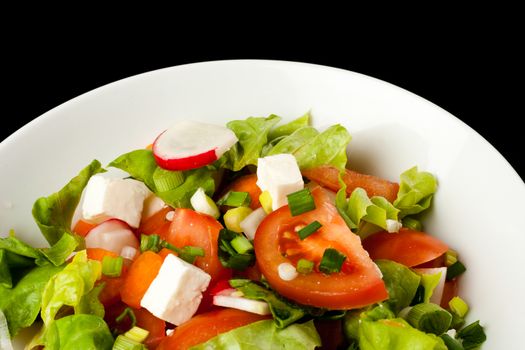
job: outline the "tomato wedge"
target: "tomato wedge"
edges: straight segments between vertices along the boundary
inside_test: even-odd
[[[166,219],[166,214],[174,210],[170,207],[163,208],[141,223],[137,231],[140,234],[144,234],[148,235],[157,234],[164,239],[167,235],[171,223],[172,222]]]
[[[222,310],[213,311],[201,314],[194,317],[187,322],[176,328],[173,333],[162,341],[156,349],[160,350],[168,349],[173,350],[185,350],[199,344],[203,343],[220,334],[251,323],[269,318],[269,316],[263,316],[234,309],[220,309]]]
[[[260,188],[256,185],[257,179],[257,175],[255,174],[248,175],[242,176],[238,178],[230,185],[223,191],[224,195],[230,191],[244,192],[248,192],[251,199],[250,208],[255,210],[261,206],[259,199],[261,192]]]
[[[176,209],[166,240],[170,243],[181,248],[185,246],[194,246],[203,248],[205,252],[204,257],[196,258],[195,265],[209,274],[213,280],[228,278],[231,274],[231,270],[223,267],[218,258],[218,239],[219,231],[224,227],[216,220],[210,216],[196,212],[192,209]]]
[[[311,190],[317,209],[292,217],[288,206],[284,206],[268,215],[260,225],[255,235],[254,244],[258,267],[273,288],[282,295],[299,303],[303,304],[332,309],[348,309],[361,307],[386,299],[388,295],[377,268],[361,245],[359,237],[352,233],[338,213],[331,200],[334,196],[317,185]],[[301,258],[305,258],[318,264],[326,248],[334,248],[346,255],[345,264],[341,272],[328,275],[315,270],[311,274],[301,275],[290,281],[283,280],[279,277],[278,266],[286,262],[294,264]],[[316,232],[303,240],[299,239],[295,229],[308,224],[316,220],[324,225]]]
[[[397,233],[380,232],[366,238],[363,242],[364,248],[369,252],[370,256],[373,260],[380,259],[389,259],[405,265],[411,267],[426,263],[439,257],[448,250],[448,246],[436,238],[422,232],[412,230],[403,228]]]
[[[382,196],[391,202],[395,200],[400,186],[396,183],[370,175],[363,174],[347,169],[346,170],[342,178],[348,188],[346,190],[349,195],[356,187],[363,188],[367,193],[369,197],[376,196]],[[309,179],[318,183],[322,186],[330,189],[336,191],[340,189],[338,178],[339,178],[339,170],[332,166],[326,165],[310,169],[304,170],[303,169],[302,174]]]

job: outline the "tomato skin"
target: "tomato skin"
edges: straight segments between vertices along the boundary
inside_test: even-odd
[[[367,193],[369,197],[376,196],[380,196],[384,197],[391,202],[395,201],[399,188],[399,184],[370,175],[358,173],[358,172],[346,169],[342,178],[347,187],[345,191],[349,194],[358,187],[363,188]],[[322,186],[328,188],[333,191],[337,191],[340,189],[339,180],[339,170],[333,166],[325,165],[320,167],[304,170],[303,169],[302,174],[309,179],[318,183]]]
[[[257,175],[255,174],[248,175],[242,176],[238,178],[223,191],[223,195],[230,191],[244,192],[248,192],[251,199],[250,208],[254,210],[262,206],[259,201],[259,197],[262,193],[260,189],[256,184],[257,180]]]
[[[302,304],[331,309],[348,309],[361,307],[386,299],[388,295],[384,284],[375,265],[361,246],[359,237],[352,233],[338,213],[325,190],[318,186],[312,190],[317,209],[292,217],[288,206],[284,206],[268,215],[261,223],[255,235],[254,244],[258,267],[269,283],[278,293],[290,299]],[[284,257],[277,242],[282,242],[282,238],[299,225],[305,225],[315,220],[319,221],[323,226],[316,232],[299,243],[304,253],[301,257],[313,258],[313,261],[319,261],[325,249],[331,246],[346,255],[349,265],[348,272],[335,273],[329,275],[314,271],[306,275],[301,274],[291,281],[285,281],[280,278],[278,272],[278,266],[282,263],[294,261]]]
[[[98,225],[96,224],[90,223],[81,219],[74,225],[73,232],[79,235],[79,236],[86,237],[90,230]]]
[[[160,210],[144,221],[140,223],[140,225],[137,231],[139,235],[142,234],[150,235],[154,234],[158,234],[162,239],[166,239],[168,234],[171,221],[166,219],[166,214],[174,209],[170,207],[165,207]]]
[[[206,256],[197,258],[194,265],[200,268],[209,274],[213,281],[226,278],[231,275],[231,270],[223,267],[218,258],[218,239],[219,231],[224,227],[216,220],[210,216],[196,212],[190,209],[184,209],[180,208],[175,210],[174,218],[170,226],[169,232],[166,240],[170,243],[180,248],[187,246],[194,246],[203,248]]]
[[[433,260],[441,256],[448,250],[448,246],[436,238],[425,233],[405,228],[403,228],[397,233],[380,232],[367,237],[363,242],[364,248],[369,252],[370,256],[373,260],[380,259],[385,259],[392,260],[405,265],[411,267],[423,264]]]
[[[122,301],[130,306],[138,309],[141,307],[140,302],[150,285],[157,275],[162,265],[163,261],[162,257],[150,251],[146,251],[137,257],[131,265],[127,273],[121,292]]]
[[[263,316],[239,310],[227,308],[209,312],[198,315],[176,328],[173,333],[162,341],[157,348],[159,350],[185,350],[197,345],[205,342],[218,335],[248,324],[269,318],[269,316]]]
[[[450,309],[449,304],[450,300],[455,297],[458,296],[459,287],[457,278],[445,282],[442,299],[441,300],[441,307],[442,307],[446,309]]]

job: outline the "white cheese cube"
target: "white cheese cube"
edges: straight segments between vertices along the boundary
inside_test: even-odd
[[[141,306],[145,308],[157,317],[178,326],[191,318],[197,310],[202,298],[202,294],[207,288],[211,278],[206,272],[186,262],[172,254],[169,254],[164,261],[157,275],[147,290],[141,301]]]
[[[149,196],[146,197],[143,204],[142,219],[143,221],[149,218],[162,209],[168,205],[160,198],[153,193],[151,192]]]
[[[258,159],[257,178],[257,186],[263,191],[268,191],[272,199],[272,209],[275,210],[287,204],[287,195],[300,190],[304,188],[304,182],[296,160],[294,156],[290,154],[279,154]]]
[[[133,179],[108,178],[99,175],[91,176],[85,189],[84,198],[82,205],[82,214],[84,219],[97,223],[104,221],[110,218],[116,218],[124,221],[132,227],[137,228],[140,223],[144,200],[150,193],[149,189],[141,182]]]

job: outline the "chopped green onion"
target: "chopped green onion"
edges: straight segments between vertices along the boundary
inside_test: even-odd
[[[446,260],[445,263],[447,267],[451,266],[457,262],[458,255],[457,252],[451,249],[450,249],[446,252],[445,256]]]
[[[140,251],[143,252],[148,251],[152,251],[156,253],[160,250],[160,245],[161,241],[160,236],[155,234],[151,235],[147,235],[141,234]]]
[[[319,265],[319,270],[324,273],[328,274],[338,272],[340,272],[346,256],[333,248],[327,248],[324,252],[323,256]]]
[[[316,208],[314,200],[308,188],[306,188],[299,191],[292,193],[287,196],[289,208],[292,216],[296,216],[301,214],[315,209]]]
[[[236,278],[234,279],[230,279],[229,281],[229,285],[233,288],[238,288],[246,285],[250,283],[252,281],[249,279]]]
[[[160,242],[160,247],[169,249],[177,253],[178,257],[187,262],[193,264],[197,257],[204,257],[205,253],[204,249],[200,247],[190,246],[185,246],[182,248],[177,247],[165,241]]]
[[[405,227],[409,228],[413,230],[420,231],[422,230],[422,225],[420,221],[416,219],[410,217],[406,217],[402,219],[402,223],[403,227]]]
[[[259,197],[259,201],[264,211],[268,214],[272,212],[272,199],[270,194],[269,191],[263,191]]]
[[[253,265],[255,261],[255,256],[253,252],[240,253],[232,246],[231,242],[237,238],[240,234],[228,229],[222,229],[219,231],[218,244],[219,249],[218,251],[219,259],[221,263],[224,267],[231,268],[237,270],[243,270],[249,266]]]
[[[315,263],[306,259],[300,259],[297,263],[296,269],[299,273],[304,274],[308,274],[312,272],[313,270],[314,264]]]
[[[153,173],[152,177],[155,187],[158,192],[166,192],[172,190],[176,188],[184,182],[184,175],[182,171],[173,171],[167,170],[157,167]]]
[[[221,198],[217,203],[219,205],[223,205],[233,207],[249,206],[251,202],[251,198],[248,192],[243,192],[231,191],[227,193],[225,197]]]
[[[123,264],[123,257],[119,256],[118,257],[104,256],[104,257],[102,261],[102,274],[109,277],[118,277],[121,275]]]
[[[420,284],[417,289],[415,294],[410,304],[410,306],[413,306],[424,302],[425,294],[425,290],[424,286]]]
[[[447,272],[446,279],[448,281],[453,279],[457,277],[466,271],[466,268],[459,260],[447,268]]]
[[[462,339],[462,344],[465,350],[475,349],[481,345],[486,339],[486,335],[483,328],[479,323],[479,321],[476,321],[460,330],[457,334],[457,338]]]
[[[136,321],[137,323],[136,317],[133,311],[130,307],[126,307],[122,313],[118,316],[115,319],[117,323],[121,323],[127,315],[131,321],[131,326],[132,328],[136,326]]]
[[[460,317],[465,317],[465,316],[469,310],[468,304],[462,299],[457,296],[452,298],[449,302],[449,306],[451,311],[456,314]]]
[[[116,339],[115,344],[114,342],[112,350],[140,350],[145,349],[144,345],[123,335],[119,335]]]
[[[124,336],[137,342],[141,343],[145,341],[149,335],[149,331],[139,327],[135,326],[136,327],[133,327],[124,334]]]
[[[233,248],[237,251],[237,253],[243,254],[246,253],[253,251],[254,248],[252,244],[247,238],[242,235],[239,235],[233,239],[230,243]]]
[[[452,319],[452,315],[447,311],[436,304],[430,303],[422,303],[416,305],[411,308],[406,317],[407,322],[416,328],[427,333],[431,333],[439,335],[447,331],[451,325]]]
[[[238,207],[229,210],[224,214],[223,218],[225,225],[229,230],[234,231],[239,233],[242,232],[242,227],[241,229],[240,223],[249,215],[254,211],[248,207]]]
[[[448,350],[464,350],[464,348],[459,341],[453,338],[447,334],[443,334],[439,337],[442,339],[446,346]]]
[[[322,224],[317,221],[314,221],[312,222],[297,232],[301,240],[303,240],[309,236],[314,233],[321,227],[322,227]]]

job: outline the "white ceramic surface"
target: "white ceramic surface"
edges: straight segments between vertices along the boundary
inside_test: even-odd
[[[525,185],[504,158],[486,141],[466,125],[439,107],[411,93],[385,82],[355,73],[321,66],[288,62],[247,60],[209,62],[173,67],[136,76],[116,82],[87,93],[53,109],[25,126],[0,144],[0,232],[5,233],[12,228],[22,237],[35,244],[45,244],[31,216],[31,205],[37,197],[56,191],[95,157],[105,164],[120,154],[149,144],[157,134],[178,119],[189,119],[223,124],[228,120],[250,116],[265,116],[272,113],[291,119],[311,110],[316,126],[338,123],[345,125],[353,136],[349,149],[350,167],[395,180],[403,170],[416,165],[437,175],[440,187],[435,199],[434,208],[425,223],[427,230],[442,239],[459,252],[469,270],[462,279],[461,293],[471,306],[470,320],[480,319],[486,327],[488,338],[484,349],[518,349],[525,324],[525,281],[523,276],[525,237],[524,223],[525,205]]]

